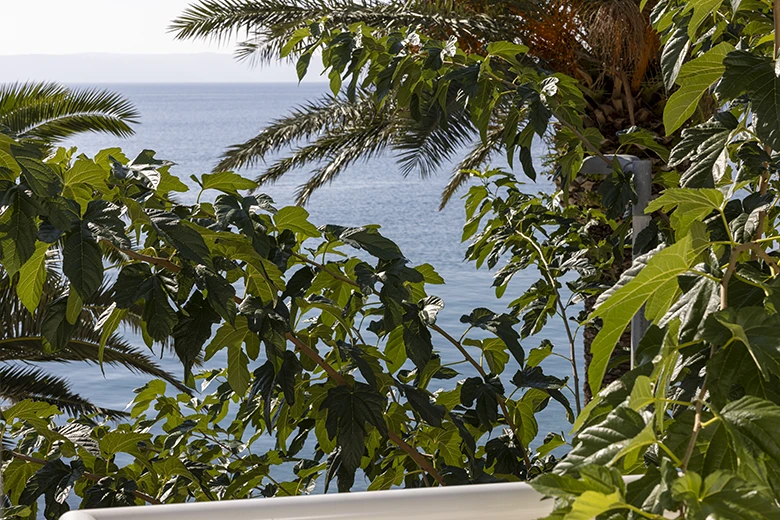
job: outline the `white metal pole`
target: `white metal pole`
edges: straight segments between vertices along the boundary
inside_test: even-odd
[[[634,184],[637,195],[637,201],[632,208],[632,240],[633,258],[636,258],[636,244],[639,234],[650,224],[651,216],[644,214],[651,196],[652,178],[652,160],[636,160],[632,162]],[[641,339],[650,325],[644,315],[644,305],[632,319],[631,324],[631,358],[630,363],[632,370],[635,366],[635,354]]]

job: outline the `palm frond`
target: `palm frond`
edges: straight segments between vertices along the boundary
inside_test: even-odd
[[[368,160],[374,157],[383,151],[393,137],[394,129],[392,123],[383,120],[379,120],[347,132],[328,135],[318,140],[313,146],[334,150],[328,157],[328,164],[316,170],[307,182],[296,190],[296,204],[305,205],[315,191],[326,184],[331,182],[350,165],[361,159]]]
[[[374,120],[378,115],[378,110],[375,102],[369,93],[360,92],[354,101],[328,96],[322,96],[296,108],[287,116],[275,120],[259,134],[246,142],[232,146],[226,151],[214,171],[225,171],[254,166],[265,158],[267,154],[296,145],[301,142],[324,134],[333,129],[347,127],[361,121]]]
[[[296,29],[307,26],[313,22],[320,22],[329,27],[341,27],[360,22],[384,32],[410,27],[423,27],[428,35],[440,38],[454,36],[465,41],[488,41],[506,39],[507,26],[516,26],[518,18],[514,12],[497,12],[492,16],[474,11],[452,0],[414,0],[410,1],[352,0],[202,0],[184,11],[168,28],[179,39],[209,39],[224,41],[245,33],[247,40],[239,45],[238,56],[245,59],[254,56],[260,62],[267,62],[279,56],[279,51]],[[299,47],[305,48],[307,40]]]
[[[442,111],[437,103],[432,103],[419,122],[409,118],[408,122],[398,134],[393,145],[394,150],[398,152],[397,156],[400,164],[401,173],[406,176],[413,172],[418,172],[420,176],[424,178],[433,174],[441,165],[445,161],[449,159],[461,148],[472,140],[476,132],[466,111],[462,107],[452,104],[448,109],[446,113]]]
[[[22,138],[35,138],[47,143],[57,142],[74,134],[85,132],[103,132],[122,137],[128,136],[134,133],[130,125],[138,122],[139,114],[128,100],[116,93],[98,89],[72,89],[56,83],[15,83],[0,85],[0,126],[6,127],[16,136]]]
[[[463,185],[467,183],[471,175],[468,170],[478,169],[488,162],[493,154],[498,148],[500,144],[503,132],[503,128],[492,128],[488,133],[486,140],[477,142],[472,149],[461,161],[454,170],[448,183],[443,190],[439,209],[443,209],[455,194]]]
[[[66,379],[52,375],[36,367],[30,367],[19,365],[0,366],[0,399],[13,403],[28,399],[36,401],[43,401],[57,406],[60,410],[73,416],[84,414],[98,414],[110,418],[117,418],[125,416],[124,412],[95,406],[86,399],[72,391]]]
[[[49,277],[44,287],[44,294],[38,311],[33,315],[22,305],[16,294],[15,287],[0,268],[0,362],[18,361],[33,362],[84,362],[94,364],[99,364],[99,349],[101,334],[95,327],[97,320],[97,311],[110,297],[105,290],[101,290],[85,304],[85,308],[73,326],[69,342],[61,349],[53,353],[46,353],[42,343],[42,325],[46,307],[55,296],[65,293],[67,288],[57,276]],[[111,366],[121,366],[135,373],[147,375],[165,380],[181,391],[190,393],[191,391],[169,372],[163,370],[146,354],[139,349],[130,345],[117,334],[112,334],[106,341],[102,361]]]

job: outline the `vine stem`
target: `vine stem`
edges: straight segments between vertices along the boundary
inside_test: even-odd
[[[514,435],[517,443],[523,454],[524,461],[526,468],[531,469],[531,462],[526,449],[522,442],[516,425],[513,420],[506,404],[506,398],[502,395],[498,395],[497,400],[507,423]],[[487,374],[482,367],[466,350],[462,344],[437,325],[434,324],[429,327],[441,335],[456,347],[481,376],[485,381],[487,378]]]
[[[43,466],[47,465],[47,461],[42,459],[21,454],[14,451],[6,451],[14,458],[27,462]],[[137,490],[128,492],[137,498],[151,504],[158,505],[162,504],[162,502],[152,496]],[[83,476],[89,480],[97,482],[104,478],[103,476],[88,472],[84,472]]]
[[[704,398],[707,392],[708,381],[710,373],[708,370],[705,375],[703,383],[696,399],[694,423],[691,437],[681,464],[681,470],[685,472],[692,456],[698,436],[702,428],[702,417],[704,402]],[[745,244],[741,244],[733,248],[730,257],[728,266],[721,281],[720,294],[720,309],[725,310],[728,306],[728,284],[735,271],[738,258],[741,253],[748,250],[755,250],[754,247],[758,244],[749,243]],[[715,353],[715,344],[713,343],[710,348],[709,358],[711,359]]]
[[[292,343],[305,355],[311,359],[326,372],[329,377],[339,386],[348,386],[347,380],[313,349],[298,338],[291,332],[287,332],[285,338]],[[407,443],[396,433],[388,431],[387,437],[409,455],[418,465],[422,469],[430,474],[440,485],[445,486],[444,480],[436,469],[432,466],[428,460],[413,447]],[[107,240],[102,241],[130,258],[167,268],[174,273],[180,272],[182,267],[166,259],[144,255],[128,249],[120,248]],[[300,255],[293,253],[298,258],[305,259],[307,263],[311,263],[330,275],[352,285],[359,287],[357,283],[345,277],[336,275],[320,264]],[[233,300],[240,304],[242,299],[236,296]]]

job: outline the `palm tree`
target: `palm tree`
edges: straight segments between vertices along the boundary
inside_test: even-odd
[[[27,399],[49,402],[56,405],[63,411],[73,415],[88,413],[97,413],[111,417],[120,416],[122,412],[97,407],[88,400],[72,392],[66,378],[48,373],[36,365],[40,363],[65,363],[80,362],[97,365],[103,363],[112,366],[122,366],[136,373],[147,375],[165,380],[184,392],[191,391],[173,376],[160,368],[148,355],[130,345],[116,333],[107,338],[102,354],[100,346],[101,334],[96,328],[97,319],[107,308],[110,297],[103,289],[85,303],[82,311],[70,331],[68,340],[61,349],[53,351],[47,349],[42,338],[47,309],[54,300],[67,292],[67,285],[53,269],[49,272],[39,308],[35,314],[31,314],[16,296],[14,284],[4,271],[0,270],[0,400],[12,403]],[[130,312],[125,324],[133,328],[140,326],[140,318]]]
[[[657,65],[659,42],[637,0],[513,0],[498,2],[486,0],[449,1],[441,0],[386,1],[374,0],[202,0],[185,11],[170,27],[178,38],[226,38],[245,33],[248,39],[238,44],[237,57],[262,64],[273,60],[297,30],[317,20],[331,28],[361,22],[388,32],[412,26],[435,38],[455,37],[466,52],[482,53],[488,41],[515,40],[530,46],[529,56],[538,68],[566,73],[580,80],[587,95],[589,117],[585,124],[598,128],[607,139],[601,150],[607,154],[617,148],[616,132],[634,124],[655,131],[663,121],[659,109],[665,95]],[[432,102],[420,122],[411,117],[407,107],[387,104],[378,109],[370,95],[364,95],[351,102],[328,95],[310,102],[287,116],[277,120],[249,141],[230,147],[214,170],[237,169],[255,166],[271,154],[293,147],[290,155],[274,161],[257,181],[271,183],[290,170],[317,164],[310,179],[298,190],[298,203],[305,204],[313,191],[336,177],[353,162],[389,148],[398,154],[402,174],[416,172],[425,177],[459,154],[464,144],[474,144],[458,164],[442,197],[442,205],[469,179],[465,171],[485,164],[500,143],[498,134],[486,143],[476,140],[477,134],[465,112],[452,105],[444,116]],[[297,44],[291,56],[304,51],[310,40],[304,39]],[[361,146],[366,152],[354,151]]]
[[[134,134],[131,124],[137,123],[138,113],[129,101],[118,94],[109,91],[96,89],[72,89],[58,83],[44,82],[27,82],[23,83],[0,84],[0,132],[18,139],[30,140],[49,145],[59,142],[75,134],[87,132],[102,132],[124,137]]]
[[[66,363],[79,362],[124,367],[134,372],[164,379],[182,391],[189,392],[175,377],[160,368],[150,357],[115,334],[108,337],[101,355],[100,333],[95,330],[98,317],[110,303],[109,295],[102,290],[84,305],[84,309],[71,328],[68,339],[61,348],[53,352],[46,348],[42,339],[47,307],[55,298],[66,293],[67,287],[52,264],[40,305],[34,314],[30,313],[18,298],[13,281],[0,266],[0,401],[13,403],[26,399],[50,402],[69,414],[97,413],[110,417],[120,416],[122,412],[98,407],[85,398],[73,392],[67,379],[47,372],[36,364],[43,363]],[[46,151],[55,143],[75,134],[92,131],[109,133],[120,137],[131,135],[138,115],[129,101],[114,93],[95,89],[75,90],[53,83],[15,83],[0,86],[0,132]],[[124,323],[131,326],[139,324],[130,312]]]
[[[358,22],[389,32],[411,26],[439,40],[455,36],[464,52],[482,54],[490,41],[509,40],[528,45],[529,64],[548,72],[563,72],[579,80],[586,102],[585,126],[597,129],[605,139],[598,145],[600,153],[614,153],[619,147],[617,132],[636,125],[651,131],[659,131],[663,124],[662,111],[667,95],[660,72],[660,42],[647,17],[655,2],[651,0],[642,12],[639,0],[352,0],[200,0],[174,21],[171,28],[178,38],[214,38],[221,40],[247,35],[237,48],[237,58],[263,64],[276,58],[297,30],[319,20],[321,27],[339,27]],[[464,144],[472,147],[459,160],[442,195],[442,208],[469,178],[468,170],[482,167],[500,147],[502,128],[498,126],[480,141],[467,111],[453,99],[444,113],[433,103],[426,103],[422,118],[412,118],[407,107],[387,100],[380,108],[370,93],[359,93],[353,102],[340,97],[324,96],[300,107],[287,116],[274,121],[251,140],[230,147],[214,170],[225,170],[254,167],[269,156],[292,149],[289,155],[271,163],[257,179],[261,184],[273,182],[291,170],[315,165],[310,179],[297,191],[297,202],[304,205],[315,190],[329,182],[356,161],[390,148],[398,155],[400,170],[404,175],[414,172],[426,177],[460,153]],[[571,205],[599,206],[597,179],[566,179]],[[616,258],[613,272],[603,273],[603,286],[613,285],[631,258],[626,250],[624,259]],[[596,329],[589,326],[584,333],[586,370]],[[604,381],[606,385],[627,369],[625,362],[610,371]],[[609,226],[593,226],[587,231],[600,237],[613,234]],[[312,41],[305,38],[296,44],[290,56],[300,55]],[[618,361],[627,353],[628,335],[614,355]],[[596,294],[585,299],[585,310],[589,314],[596,302]],[[553,129],[550,147],[558,147]],[[506,107],[497,107],[497,121]],[[586,383],[586,401],[591,393]]]

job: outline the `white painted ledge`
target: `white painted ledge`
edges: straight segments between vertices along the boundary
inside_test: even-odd
[[[526,483],[498,483],[440,488],[410,489],[276,498],[143,506],[72,511],[62,516],[61,520],[310,520],[535,520],[552,512],[553,500],[546,500]]]

